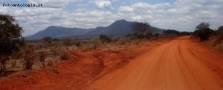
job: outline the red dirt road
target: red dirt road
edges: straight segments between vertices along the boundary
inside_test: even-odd
[[[223,90],[223,54],[204,45],[196,41],[194,41],[187,36],[174,39],[170,38],[147,42],[139,46],[134,44],[126,46],[127,47],[119,50],[109,48],[110,50],[97,49],[95,50],[72,50],[68,51],[70,58],[69,60],[63,61],[59,64],[55,66],[40,69],[40,70],[25,71],[4,79],[0,80],[0,90],[86,90],[84,89],[91,90]]]
[[[106,75],[91,84],[84,89],[91,90],[223,90],[222,77],[222,54],[214,52],[208,52],[211,50],[205,49],[201,44],[200,46],[190,39],[190,37],[183,37],[176,39],[164,44],[157,47],[138,57],[127,65],[120,69],[116,71]],[[213,70],[213,68],[218,64],[218,68]],[[217,64],[209,63],[209,61],[212,62],[218,62]]]

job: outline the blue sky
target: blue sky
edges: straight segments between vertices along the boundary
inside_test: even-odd
[[[175,29],[181,31],[194,31],[195,27],[201,22],[206,22],[210,23],[212,29],[216,29],[223,24],[223,0],[0,0],[0,14],[10,14],[16,17],[18,21],[20,26],[22,26],[24,30],[23,34],[24,36],[31,35],[50,26],[78,27],[81,28],[94,28],[98,26],[107,26],[117,20],[124,19],[128,21],[148,22],[153,26],[165,29]],[[18,3],[24,3],[43,4],[43,7],[34,8],[26,7],[2,7],[3,3],[9,4]]]

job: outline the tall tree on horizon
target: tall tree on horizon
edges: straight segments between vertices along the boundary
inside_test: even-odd
[[[140,33],[143,34],[148,30],[150,29],[150,24],[146,22],[139,22],[135,23],[132,27],[132,30]]]

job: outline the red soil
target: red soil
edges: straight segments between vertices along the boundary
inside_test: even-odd
[[[15,75],[4,80],[0,81],[0,90],[67,90],[75,90],[86,89],[90,90],[95,89],[103,90],[126,89],[130,90],[131,89],[140,90],[144,89],[146,90],[150,89],[154,90],[158,89],[167,90],[171,90],[175,89],[180,90],[184,89],[186,90],[190,89],[195,90],[223,90],[223,54],[209,48],[203,45],[196,41],[191,40],[189,37],[182,37],[171,41],[166,39],[166,40],[148,42],[140,46],[133,46],[135,45],[127,46],[130,48],[123,49],[116,51],[98,49],[94,50],[72,50],[68,51],[71,57],[70,60],[63,61],[63,62],[56,66],[45,68],[38,70],[34,70],[29,72],[25,72]]]
[[[103,50],[99,49],[93,50],[72,50],[68,51],[71,57],[70,59],[62,62],[59,65],[47,68],[43,68],[43,69],[26,72],[21,73],[4,80],[0,81],[0,90],[66,90],[70,89],[74,90],[78,90],[85,87],[93,81],[94,81],[98,79],[104,75],[114,71],[128,63],[129,61],[142,54],[157,46],[162,44],[170,40],[171,39],[164,39],[166,40],[158,41],[153,41],[142,44],[144,45],[138,46],[132,45],[125,49],[123,49],[116,51]]]
[[[149,51],[144,54],[139,56],[133,60],[127,65],[113,73],[108,74],[97,80],[84,89],[91,90],[223,90],[223,74],[222,76],[223,70],[223,54],[212,50],[204,46],[196,41],[191,40],[189,36],[185,37],[181,37],[159,46]]]

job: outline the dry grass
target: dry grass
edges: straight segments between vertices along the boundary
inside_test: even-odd
[[[212,36],[212,38],[204,42],[205,44],[211,47],[212,47],[217,50],[221,52],[223,52],[223,35],[214,35],[216,36]]]
[[[214,47],[216,48],[216,49],[222,52],[223,52],[223,42],[222,42]]]
[[[69,58],[69,54],[65,51],[63,51],[60,57],[61,60],[68,60]]]
[[[84,50],[82,51],[88,50],[92,50],[99,49],[109,51],[115,51],[128,48],[135,48],[139,46],[145,42],[149,40],[145,39],[135,39],[132,37],[122,37],[118,38],[113,38],[111,42],[102,43],[102,41],[98,38],[93,38],[89,40],[75,39],[70,38],[62,39],[65,41],[53,41],[50,43],[41,42],[29,43],[19,52],[13,53],[10,60],[9,59],[6,65],[6,69],[9,71],[20,72],[24,70],[35,70],[43,68],[48,67],[54,66],[58,64],[64,60],[68,60],[70,57],[70,56],[67,51],[68,50]],[[103,62],[99,59],[98,63],[99,62],[101,66],[103,66]],[[135,47],[128,47],[130,46],[137,46]]]
[[[32,70],[32,68],[37,58],[35,54],[36,53],[28,52],[24,55],[23,61],[22,59],[23,68],[26,70]]]

